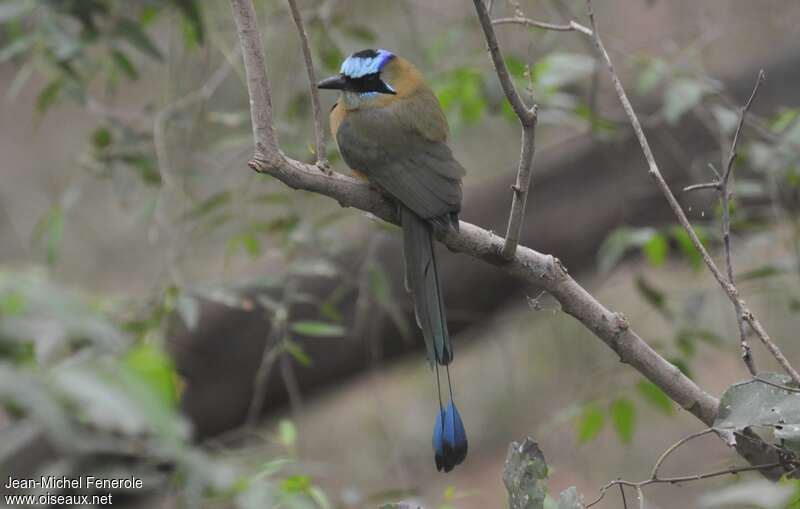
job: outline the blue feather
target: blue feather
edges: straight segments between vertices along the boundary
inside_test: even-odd
[[[448,404],[445,415],[443,441],[445,445],[455,451],[459,451],[464,448],[464,456],[466,456],[467,440],[465,429],[460,415],[452,399]]]
[[[443,429],[444,409],[440,406],[437,412],[432,439],[432,444],[435,454],[435,461],[437,470],[441,471],[444,466],[444,447],[442,435]]]
[[[355,79],[363,76],[380,72],[383,67],[394,55],[390,52],[384,49],[380,49],[374,52],[375,56],[369,57],[359,56],[358,53],[350,56],[343,62],[340,71],[344,75]]]
[[[454,403],[450,400],[445,411],[440,407],[437,413],[434,429],[432,443],[435,454],[435,463],[438,471],[449,472],[466,458],[468,447],[468,442],[461,417]]]

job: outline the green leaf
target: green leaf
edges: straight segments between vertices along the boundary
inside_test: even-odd
[[[586,122],[591,128],[593,132],[599,135],[611,136],[617,132],[617,124],[613,121],[609,120],[598,115],[598,112],[589,105],[590,104],[582,103],[574,107],[573,112],[578,118]]]
[[[123,363],[128,370],[136,376],[140,382],[146,385],[170,408],[176,408],[178,395],[177,386],[178,376],[171,358],[159,348],[151,344],[143,344],[130,350],[123,359]]]
[[[256,258],[261,255],[262,249],[260,240],[251,232],[244,232],[231,237],[228,241],[228,247],[227,252],[229,256],[237,253],[242,248],[247,254],[253,258]]]
[[[722,338],[712,331],[699,328],[684,327],[680,329],[676,335],[676,343],[679,348],[685,357],[690,357],[694,354],[695,348],[695,342],[700,341],[714,345],[720,345],[724,343]]]
[[[674,410],[673,404],[670,398],[658,387],[650,381],[643,380],[638,383],[636,387],[641,396],[650,404],[665,414],[672,414]]]
[[[669,248],[667,238],[662,234],[656,233],[642,246],[642,250],[651,265],[656,266],[662,265],[666,259]]]
[[[516,509],[542,509],[547,492],[546,480],[548,475],[548,467],[543,454],[537,443],[527,437],[522,443],[512,442],[509,446],[503,470],[503,480],[509,495],[509,507]]]
[[[64,85],[64,78],[59,78],[49,82],[39,94],[36,101],[36,109],[38,113],[43,114],[49,109],[58,97]]]
[[[669,357],[667,360],[677,367],[687,378],[692,378],[691,371],[688,364],[684,359],[673,357]]]
[[[792,124],[793,124],[800,114],[800,109],[790,108],[784,108],[770,121],[770,127],[773,131],[782,132]]]
[[[320,337],[342,337],[345,333],[345,329],[340,325],[331,323],[315,321],[295,321],[290,326],[290,330],[295,333],[307,336]]]
[[[705,95],[713,91],[713,88],[708,84],[702,81],[688,78],[678,78],[668,85],[664,93],[662,113],[669,124],[675,125],[683,116],[686,113],[698,105]]]
[[[163,61],[163,56],[160,50],[138,23],[127,18],[121,18],[116,22],[115,32],[116,36],[123,39],[142,53],[158,61]]]
[[[0,64],[8,61],[20,55],[30,49],[36,41],[36,38],[31,34],[26,34],[15,38],[7,45],[0,50]]]
[[[293,423],[289,419],[284,419],[279,422],[278,431],[279,440],[282,445],[287,448],[290,449],[295,446],[297,437],[297,430]]]
[[[325,29],[316,30],[316,37],[314,37],[315,47],[318,56],[318,60],[323,64],[324,68],[330,71],[338,71],[341,64],[345,57],[338,46]]]
[[[741,273],[736,276],[736,281],[740,282],[764,278],[784,274],[790,271],[783,267],[772,265],[766,265],[755,269]]]
[[[604,427],[605,421],[605,415],[601,407],[593,403],[584,406],[581,414],[578,418],[576,425],[576,432],[579,443],[585,443],[590,441],[597,437]]]
[[[512,55],[506,56],[505,62],[508,70],[511,75],[516,78],[521,79],[525,78],[525,74],[527,71],[527,67],[526,63],[522,60]]]
[[[136,80],[140,77],[135,67],[129,58],[121,51],[114,48],[111,52],[111,56],[114,63],[129,79]]]
[[[191,211],[186,214],[185,219],[199,219],[206,216],[222,207],[230,202],[232,198],[232,194],[228,191],[220,191],[199,202],[193,207]]]
[[[65,217],[65,212],[62,206],[55,204],[39,222],[34,229],[34,238],[38,240],[43,239],[45,244],[47,264],[53,265],[58,259],[63,232]]]
[[[16,290],[12,290],[0,296],[0,315],[10,316],[23,314],[27,307],[27,300],[24,294]]]
[[[156,186],[161,184],[161,177],[156,164],[155,160],[152,155],[145,153],[127,153],[114,155],[114,159],[119,161],[135,171],[146,185]]]
[[[598,251],[598,270],[603,273],[606,273],[616,266],[628,250],[635,247],[642,247],[654,237],[658,234],[654,228],[634,228],[622,227],[611,232],[606,238]]]
[[[443,109],[454,114],[453,123],[457,125],[462,124],[471,125],[481,119],[486,108],[486,101],[483,86],[483,77],[478,70],[467,67],[461,67],[448,72],[440,82],[433,85]]]
[[[636,412],[635,407],[632,401],[626,398],[617,398],[611,405],[610,411],[611,415],[611,419],[615,430],[618,436],[623,443],[630,443],[633,437],[636,421]]]
[[[313,361],[304,350],[301,345],[296,342],[289,340],[285,340],[283,348],[300,364],[305,367],[309,367],[313,365]]]
[[[645,95],[651,92],[657,86],[663,82],[669,72],[669,67],[667,63],[660,59],[648,59],[645,63],[644,67],[639,74],[635,86],[635,90],[638,95]]]
[[[330,302],[325,302],[320,305],[320,313],[326,318],[332,321],[337,322],[341,322],[343,319],[342,313],[339,310],[336,305]]]
[[[308,490],[307,494],[315,503],[320,509],[331,509],[331,504],[324,492],[319,488],[315,486],[311,486]]]
[[[752,426],[770,426],[775,427],[800,426],[800,393],[786,390],[755,380],[735,384],[727,389],[720,400],[719,412],[714,424],[715,428],[739,430]],[[791,379],[787,376],[775,373],[763,373],[758,376],[774,384],[786,385],[791,383]]]
[[[697,271],[701,269],[703,265],[702,257],[700,253],[695,247],[688,233],[680,226],[676,225],[671,230],[672,237],[676,240],[680,250],[688,260],[693,270]],[[705,246],[705,236],[702,230],[696,228],[695,231],[701,243]]]
[[[306,475],[294,475],[283,480],[281,487],[285,492],[294,494],[295,493],[305,493],[311,486],[311,478]]]
[[[695,344],[692,336],[680,332],[675,336],[675,341],[677,346],[681,352],[685,357],[689,358],[693,356],[695,351]]]
[[[666,296],[663,292],[647,281],[644,276],[638,275],[635,280],[635,283],[638,293],[643,297],[645,301],[663,314],[667,318],[671,317],[671,314],[667,308],[666,303]]]
[[[94,130],[91,136],[92,143],[96,149],[101,150],[108,147],[113,141],[113,137],[111,131],[105,127],[101,127]]]
[[[202,44],[204,40],[204,25],[200,8],[201,3],[194,0],[172,0],[172,3],[175,4],[182,13],[190,29],[187,33],[190,41]]]

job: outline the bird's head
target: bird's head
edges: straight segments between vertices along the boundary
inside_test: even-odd
[[[405,60],[384,49],[365,49],[352,54],[342,63],[339,74],[323,80],[317,84],[317,88],[338,90],[342,92],[345,102],[351,107],[367,106],[373,103],[382,104],[393,96],[403,95],[412,83],[420,79],[419,74],[413,66]]]

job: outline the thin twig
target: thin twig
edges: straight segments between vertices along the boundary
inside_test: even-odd
[[[311,101],[313,113],[313,120],[315,136],[315,153],[317,165],[324,171],[329,173],[330,169],[326,157],[325,131],[323,127],[322,114],[318,92],[316,85],[317,80],[315,73],[307,34],[305,30],[301,16],[296,4],[295,0],[287,0],[301,41],[301,46],[306,68],[309,86],[309,94]]]
[[[759,382],[788,392],[795,393],[800,393],[800,388],[796,388],[792,387],[782,384],[774,382],[759,376],[756,376],[751,379],[734,384],[731,386],[736,386]]]
[[[738,122],[731,145],[727,162],[726,168],[719,182],[718,191],[721,197],[722,213],[723,243],[728,282],[735,287],[732,261],[730,227],[730,200],[733,194],[729,189],[729,181],[732,174],[734,162],[737,155],[737,147],[744,124],[746,114],[750,108],[764,79],[764,73],[761,69],[751,94],[745,105],[740,111]],[[740,336],[741,355],[744,363],[751,375],[755,376],[757,372],[749,343],[747,339],[747,333],[743,317],[743,311],[741,303],[737,300],[733,302]]]
[[[244,422],[244,429],[252,430],[258,422],[258,420],[264,407],[264,399],[267,393],[267,384],[275,362],[281,354],[281,349],[277,347],[280,339],[284,332],[286,319],[278,313],[273,313],[271,326],[264,344],[264,352],[261,356],[261,360],[256,371],[256,375],[253,378],[253,396],[250,400],[250,405],[247,409],[247,416]]]
[[[609,55],[597,31],[591,0],[587,0],[587,7],[589,19],[595,45],[606,63],[616,92],[636,135],[649,168],[649,174],[655,181],[681,225],[686,231],[695,247],[700,254],[704,262],[732,302],[740,308],[742,319],[747,322],[762,342],[783,368],[792,378],[796,383],[800,384],[800,375],[791,365],[760,323],[746,305],[735,286],[729,282],[711,257],[699,238],[680,205],[661,174],[641,125],[616,72]]]
[[[502,54],[492,23],[485,5],[481,0],[473,0],[477,13],[488,47],[489,52],[502,88],[506,97],[511,105],[513,110],[523,125],[533,125],[536,121],[536,108],[528,108],[516,90]]]
[[[571,21],[567,24],[563,25],[539,21],[524,17],[509,17],[507,18],[498,18],[491,21],[493,25],[516,24],[531,27],[554,31],[577,31],[589,36],[593,35],[590,29],[574,21]]]
[[[505,241],[501,256],[508,261],[514,257],[520,237],[533,170],[533,160],[535,149],[535,130],[538,116],[536,103],[529,109],[517,91],[508,70],[493,28],[493,24],[483,0],[474,0],[476,11],[486,39],[490,55],[497,75],[505,95],[512,107],[522,126],[522,136],[520,160],[517,170],[516,182],[512,188],[512,201]]]
[[[640,504],[643,499],[643,494],[642,489],[651,484],[674,484],[701,480],[726,475],[731,475],[746,472],[763,470],[767,470],[781,466],[781,462],[775,462],[766,464],[734,467],[693,475],[649,479],[637,482],[628,481],[621,479],[613,480],[601,488],[599,497],[584,506],[588,509],[602,500],[609,489],[616,485],[623,485],[636,489],[640,499]]]
[[[624,487],[622,484],[618,484],[623,505],[623,509],[627,509],[627,502],[625,494]]]
[[[689,192],[697,190],[706,189],[711,189],[718,190],[720,185],[718,181],[710,182],[690,185],[683,188],[683,192]]]
[[[253,380],[253,393],[245,421],[244,428],[248,430],[253,430],[261,415],[271,373],[275,363],[281,356],[286,354],[284,346],[284,341],[287,331],[291,304],[294,297],[296,283],[291,279],[285,283],[282,293],[281,302],[270,308],[265,309],[269,312],[270,327],[267,333],[261,360]],[[291,403],[291,388],[286,384]]]
[[[650,479],[658,479],[658,471],[669,455],[685,443],[697,438],[704,436],[714,431],[713,428],[708,428],[685,437],[675,443],[666,450],[662,454],[655,463],[651,472]]]
[[[297,423],[302,422],[302,417],[304,413],[304,404],[301,390],[294,369],[292,357],[288,352],[283,351],[280,356],[280,364],[281,376],[284,382],[291,410],[293,420]]]
[[[263,409],[263,405],[266,394],[267,386],[267,382],[269,379],[275,362],[280,355],[280,351],[276,346],[276,336],[272,334],[278,324],[273,322],[271,330],[267,337],[262,358],[253,381],[253,393],[244,423],[244,428],[248,430],[252,430],[258,422]]]

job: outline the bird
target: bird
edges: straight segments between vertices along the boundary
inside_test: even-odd
[[[466,171],[455,158],[448,144],[449,125],[437,97],[425,82],[421,73],[410,61],[385,49],[366,49],[353,53],[344,60],[338,74],[316,83],[319,89],[338,90],[340,94],[330,113],[330,129],[343,160],[358,177],[365,179],[397,203],[402,232],[405,267],[405,285],[413,300],[417,324],[422,331],[430,366],[435,373],[438,404],[432,440],[437,471],[449,472],[467,458],[468,442],[462,419],[454,401],[449,366],[453,359],[453,350],[448,331],[444,301],[434,242],[435,233],[458,231],[462,197],[462,179]],[[439,367],[446,370],[449,402],[443,405]]]

